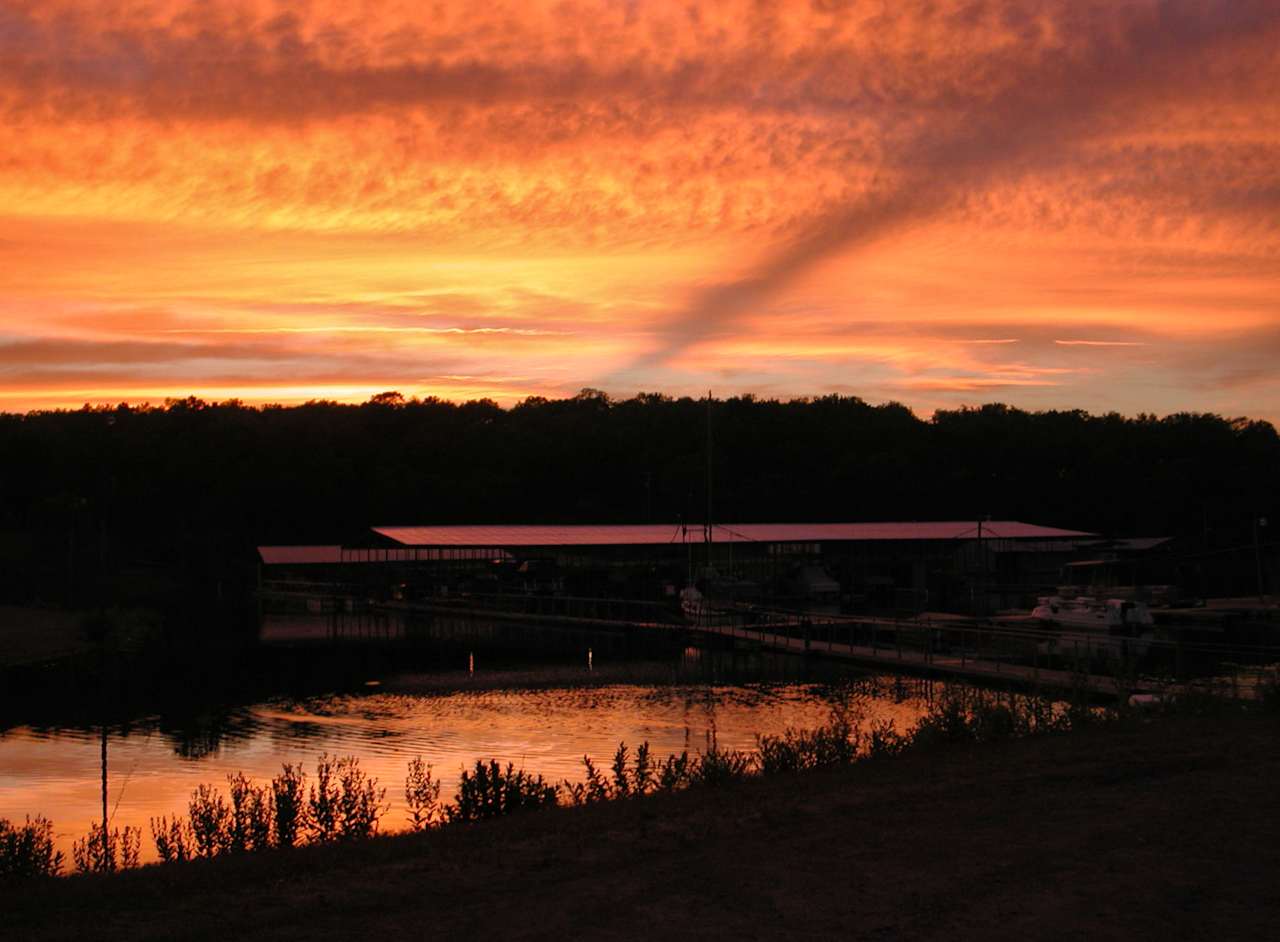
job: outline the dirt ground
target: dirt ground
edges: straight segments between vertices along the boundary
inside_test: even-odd
[[[578,809],[563,809],[419,836],[142,870],[113,878],[76,878],[0,893],[0,937],[16,939],[268,939],[437,937],[526,939],[803,938],[908,939],[1253,939],[1273,937],[1280,912],[1280,722],[1269,716],[1243,719],[1181,719],[995,746],[953,748],[834,771],[750,781],[726,788]]]

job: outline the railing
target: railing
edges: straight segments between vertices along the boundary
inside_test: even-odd
[[[486,612],[510,615],[521,615],[647,626],[682,624],[678,609],[656,601],[531,594],[474,594],[465,596],[436,597],[415,602],[393,603],[387,607],[412,611],[416,608],[465,612]]]
[[[824,653],[879,662],[891,661],[974,675],[1052,676],[1086,674],[1096,670],[1135,677],[1137,665],[1164,667],[1165,678],[1143,677],[1143,683],[1192,683],[1248,692],[1274,682],[1280,647],[1272,645],[1123,637],[1030,624],[1005,624],[954,619],[900,618],[827,614],[744,604],[710,605],[701,619],[686,619],[675,602],[575,596],[494,593],[432,598],[416,602],[385,603],[374,607],[382,611],[453,613],[471,618],[491,615],[542,620],[566,620],[604,628],[683,629],[727,636],[791,651]],[[1217,675],[1192,682],[1185,667],[1190,660],[1201,668],[1218,666]],[[340,600],[331,584],[320,599]]]

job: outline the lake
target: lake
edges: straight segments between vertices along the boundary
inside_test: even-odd
[[[386,787],[389,809],[381,830],[398,830],[404,826],[403,784],[409,760],[422,756],[443,782],[442,798],[452,798],[461,768],[491,757],[554,780],[582,780],[584,753],[606,770],[619,741],[633,748],[647,740],[655,757],[704,750],[712,735],[722,748],[754,749],[756,735],[822,725],[837,698],[852,703],[861,722],[892,720],[900,731],[910,728],[942,686],[936,682],[865,675],[844,668],[813,679],[798,659],[770,655],[719,661],[714,653],[690,648],[672,662],[510,665],[488,670],[391,674],[349,690],[184,710],[180,716],[151,716],[107,727],[108,798],[112,827],[136,826],[143,831],[143,860],[154,859],[148,819],[185,811],[189,795],[198,784],[212,783],[226,794],[226,776],[239,771],[264,784],[286,763],[302,763],[310,774],[320,753],[358,756],[362,768]],[[71,844],[101,815],[101,728],[27,726],[0,732],[0,816],[20,823],[27,814],[50,817],[69,865]]]

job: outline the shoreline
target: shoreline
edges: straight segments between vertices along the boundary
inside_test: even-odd
[[[1111,728],[979,746],[946,747],[841,769],[775,776],[650,798],[551,810],[417,835],[385,836],[363,844],[304,848],[0,889],[8,924],[25,938],[164,939],[180,924],[188,938],[280,939],[410,930],[532,938],[588,932],[599,937],[738,935],[775,938],[836,934],[857,937],[953,937],[961,927],[992,937],[1071,937],[1085,931],[1104,938],[1266,935],[1280,911],[1272,890],[1280,858],[1280,813],[1273,783],[1280,779],[1280,739],[1274,714],[1163,718]]]

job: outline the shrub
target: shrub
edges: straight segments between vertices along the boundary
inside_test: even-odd
[[[657,777],[657,790],[664,792],[670,792],[687,786],[692,783],[693,773],[693,762],[686,750],[677,756],[669,755],[659,766]]]
[[[979,698],[973,706],[970,721],[972,738],[981,742],[997,741],[1011,738],[1019,733],[1019,725],[1014,709],[1010,706],[991,701],[985,698]]]
[[[171,821],[164,816],[150,819],[150,828],[158,855],[162,862],[174,862],[190,860],[194,855],[192,829],[188,823],[176,816]]]
[[[837,714],[825,725],[813,730],[805,731],[788,728],[780,736],[757,735],[758,763],[763,774],[770,774],[849,764],[857,759],[860,747],[860,737],[843,714]]]
[[[586,771],[586,781],[581,783],[563,782],[562,787],[570,804],[579,805],[609,800],[614,797],[614,790],[597,768],[589,756],[583,755],[582,761]]]
[[[477,759],[473,772],[462,771],[454,804],[447,810],[450,821],[474,821],[502,816],[519,811],[555,805],[560,791],[559,786],[545,782],[541,775],[533,776],[523,770],[516,771],[510,762],[503,771],[496,759],[486,763]]]
[[[383,804],[385,789],[378,789],[376,779],[371,779],[359,767],[359,759],[353,756],[331,757],[326,753],[317,758],[316,783],[310,790],[307,805],[307,826],[312,839],[319,842],[368,838],[376,833],[379,820],[387,809]]]
[[[914,743],[914,738],[909,739],[896,731],[894,720],[885,720],[872,723],[867,736],[867,758],[885,758],[895,756],[903,752],[909,743]]]
[[[920,719],[911,736],[912,745],[929,746],[938,744],[973,741],[974,729],[970,722],[969,708],[963,695],[952,688],[947,690],[939,700],[931,704],[927,713]]]
[[[624,742],[620,742],[615,753],[612,764],[614,797],[627,797],[631,792],[631,785],[627,765],[629,751]]]
[[[53,824],[41,815],[34,819],[27,817],[23,825],[17,826],[0,817],[0,880],[14,880],[56,876],[61,870],[64,860],[63,855],[53,849]]]
[[[214,857],[231,849],[231,826],[232,814],[225,801],[213,786],[201,783],[193,792],[188,804],[191,833],[196,855],[203,857]]]
[[[1023,698],[1017,701],[1013,711],[1019,731],[1022,735],[1036,735],[1069,731],[1071,720],[1070,712],[1059,713],[1052,699],[1038,695]]]
[[[251,782],[241,771],[227,777],[230,792],[231,810],[228,849],[233,852],[239,852],[266,849],[271,846],[273,812],[272,801],[272,789],[268,786],[258,786]]]
[[[646,794],[653,790],[655,782],[649,743],[646,741],[637,748],[632,779],[635,792],[640,795]]]
[[[612,793],[609,783],[597,769],[590,758],[584,755],[583,760],[587,775],[586,788],[587,801],[603,801],[612,798]]]
[[[655,767],[650,746],[647,741],[637,747],[632,765],[628,768],[629,749],[624,742],[619,744],[612,763],[613,781],[609,782],[597,768],[589,756],[584,755],[582,761],[586,771],[586,781],[579,783],[565,781],[560,785],[570,804],[579,805],[630,796],[644,796],[659,786],[658,771]]]
[[[719,748],[714,728],[707,733],[706,749],[700,756],[695,768],[691,769],[691,779],[701,784],[712,785],[720,785],[743,777],[751,771],[752,759],[747,753],[735,750],[727,750]]]
[[[73,843],[72,852],[75,868],[78,873],[108,873],[139,866],[141,830],[127,825],[122,831],[118,829],[107,832],[105,826],[96,822],[91,822],[89,834]]]
[[[301,767],[286,763],[282,767],[282,772],[273,778],[271,787],[274,810],[274,843],[280,847],[291,847],[295,845],[306,824],[305,785],[305,773]]]
[[[386,788],[377,788],[377,780],[368,776],[359,766],[359,760],[352,755],[338,759],[339,796],[338,809],[338,834],[344,840],[356,840],[372,837],[377,831],[380,819],[387,809],[384,803]]]
[[[441,782],[432,775],[431,766],[418,757],[409,763],[405,786],[405,799],[409,814],[408,819],[411,830],[420,831],[439,825],[443,820],[443,809],[440,803]]]
[[[317,759],[316,774],[316,783],[310,788],[306,809],[306,824],[309,835],[313,841],[324,842],[335,840],[338,834],[338,812],[339,796],[337,778],[337,759],[325,753]]]

